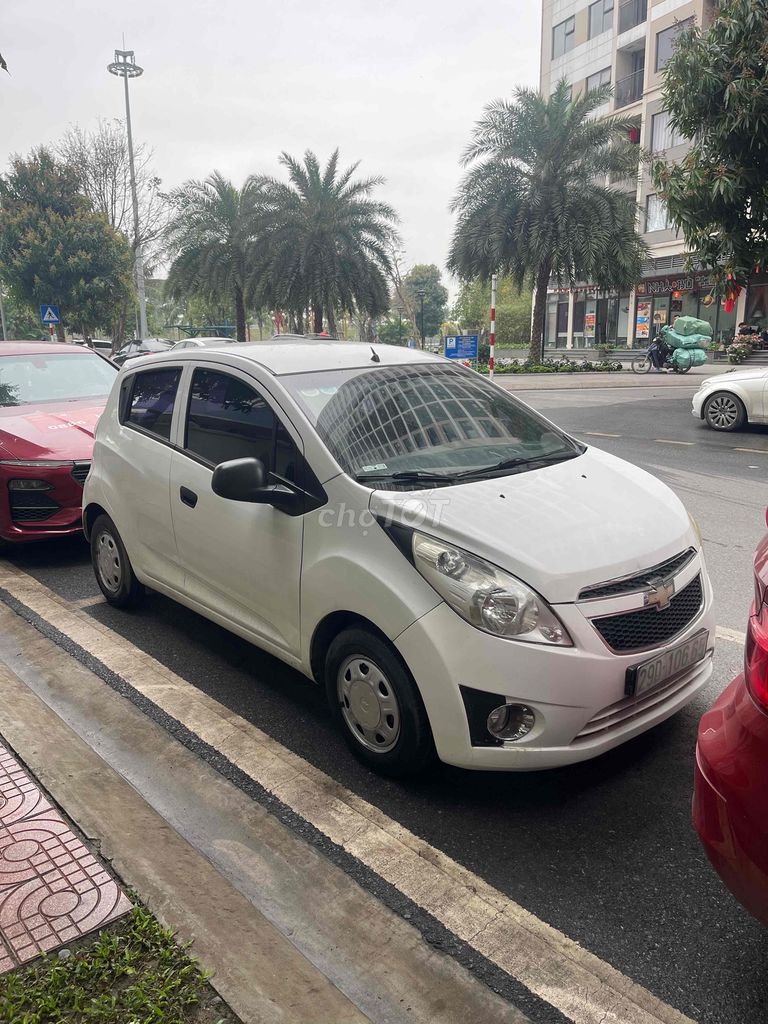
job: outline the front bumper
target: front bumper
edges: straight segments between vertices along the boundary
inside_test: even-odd
[[[582,761],[600,755],[660,723],[691,701],[711,676],[715,625],[712,607],[712,591],[705,571],[698,558],[691,571],[701,570],[704,596],[701,610],[680,634],[652,651],[620,655],[609,650],[590,621],[595,612],[580,605],[559,605],[555,609],[575,642],[571,648],[517,642],[494,637],[471,626],[443,603],[406,629],[395,642],[419,686],[430,721],[439,757],[446,763],[467,768],[518,771],[552,768]],[[499,746],[472,745],[461,688],[500,694],[508,703],[525,703],[536,712],[536,725],[524,739]],[[681,643],[703,629],[709,630],[710,644],[705,659],[659,688],[638,698],[624,696],[626,669]]]
[[[694,824],[709,859],[723,882],[744,907],[768,926],[768,785],[765,768],[768,758],[768,716],[753,703],[743,677],[739,676],[726,688],[712,707],[702,718],[698,734],[692,815]]]
[[[84,475],[89,465],[89,461],[84,460],[57,467],[43,467],[0,465],[0,538],[11,543],[22,543],[80,533],[82,526],[81,522]],[[12,493],[8,486],[9,480],[20,479],[43,479],[49,486],[48,490]]]
[[[699,419],[703,419],[704,417],[703,407],[705,399],[707,396],[708,392],[701,391],[696,393],[695,393],[692,399],[692,417]]]

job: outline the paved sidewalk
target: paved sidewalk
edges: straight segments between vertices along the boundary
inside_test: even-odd
[[[111,876],[75,834],[29,775],[0,742],[0,974],[75,940],[116,920],[131,909],[131,903]]]
[[[682,388],[695,391],[706,378],[722,374],[735,368],[727,364],[717,363],[694,368],[686,374],[662,373],[635,374],[628,370],[598,373],[580,372],[525,374],[495,374],[494,381],[507,389],[516,391],[541,390],[635,388]]]

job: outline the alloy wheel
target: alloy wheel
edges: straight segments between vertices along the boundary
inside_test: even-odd
[[[347,657],[339,669],[337,679],[337,692],[344,721],[352,734],[360,744],[369,750],[378,753],[385,753],[393,749],[399,739],[401,720],[400,707],[394,689],[386,676],[374,662],[362,656]]]
[[[726,394],[721,394],[713,398],[708,404],[706,414],[708,422],[715,428],[727,430],[736,424],[740,416],[740,408],[736,399]]]

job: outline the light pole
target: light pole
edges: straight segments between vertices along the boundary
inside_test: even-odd
[[[420,300],[421,336],[421,349],[423,350],[425,346],[424,314],[424,301],[426,293],[424,289],[420,289],[417,293]]]
[[[134,239],[135,269],[139,302],[140,340],[148,336],[144,274],[140,230],[138,201],[136,185],[128,83],[129,78],[138,78],[144,70],[136,64],[134,51],[115,50],[115,60],[107,66],[110,73],[124,79],[126,117],[130,178],[134,223]]]
[[[398,346],[402,345],[402,315],[404,311],[404,306],[398,306],[396,307],[398,314],[399,319],[398,340]]]
[[[5,311],[3,301],[2,289],[3,287],[1,279],[0,281],[0,326],[2,330],[2,340],[4,341],[8,340],[5,315]]]

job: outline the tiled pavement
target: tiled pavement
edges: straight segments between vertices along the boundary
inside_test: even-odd
[[[41,953],[56,949],[120,917],[130,909],[131,903],[100,863],[69,828],[61,816],[11,754],[0,743],[0,974],[31,960]]]

